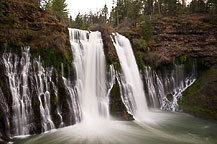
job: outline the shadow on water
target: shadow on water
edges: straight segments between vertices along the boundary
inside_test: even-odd
[[[63,128],[43,134],[32,136],[22,139],[16,138],[13,140],[15,144],[217,144],[217,124],[212,122],[200,119],[187,114],[181,113],[174,113],[158,111],[148,113],[150,120],[138,121],[121,121],[109,120],[101,119],[90,122],[83,122],[79,124],[72,126]]]

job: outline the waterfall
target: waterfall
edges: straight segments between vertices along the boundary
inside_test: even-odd
[[[81,111],[82,121],[88,122],[103,118],[109,117],[109,99],[106,92],[107,90],[106,82],[107,84],[105,65],[106,67],[103,45],[100,32],[90,32],[81,30],[73,29],[69,29],[71,47],[74,57],[74,65],[76,72],[76,79],[75,90],[78,96],[78,99],[80,103]]]
[[[55,128],[54,122],[53,122],[51,114],[51,91],[53,90],[58,104],[58,89],[54,82],[53,82],[51,77],[53,70],[51,67],[46,69],[43,67],[39,56],[39,59],[30,60],[30,47],[22,47],[22,53],[21,57],[13,53],[4,53],[2,57],[3,61],[4,69],[7,79],[11,96],[12,102],[12,113],[11,124],[12,130],[11,132],[12,136],[27,135],[34,132],[36,128],[36,125],[40,125],[38,122],[41,122],[41,131],[44,132]],[[60,107],[57,105],[57,114],[60,118],[60,128],[63,123]],[[40,113],[36,112],[37,107],[36,106],[39,101],[39,112]],[[36,122],[35,117],[40,120]],[[8,111],[7,109],[4,110]]]
[[[80,122],[81,118],[81,114],[79,105],[77,96],[75,90],[71,81],[63,77],[62,76],[64,83],[64,84],[66,88],[68,91],[70,98],[70,100],[68,102],[69,109],[70,111],[70,115],[68,116],[70,120],[70,122],[74,121],[72,120],[75,119],[75,123],[76,123]],[[69,123],[72,124],[74,123]]]
[[[51,89],[49,84],[49,80],[51,80],[51,72],[45,70],[42,65],[39,57],[39,61],[36,61],[37,69],[39,70],[35,70],[36,72],[34,76],[36,81],[36,87],[38,99],[40,103],[40,112],[42,121],[41,121],[43,129],[43,132],[50,130],[55,128],[53,121],[52,122],[50,111],[51,111],[50,100],[50,91]]]
[[[115,34],[117,35],[114,35],[115,39],[113,42],[116,49],[121,66],[123,74],[120,75],[119,80],[120,87],[122,92],[121,93],[123,101],[125,104],[128,110],[135,118],[136,119],[140,119],[138,120],[144,119],[145,115],[148,110],[148,106],[147,106],[145,94],[143,86],[143,83],[139,72],[130,42],[127,38],[119,34]]]
[[[109,110],[109,96],[117,79],[120,90],[121,98],[129,113],[133,115],[136,120],[145,120],[151,116],[148,107],[158,108],[167,110],[178,111],[178,102],[182,97],[182,92],[196,81],[196,68],[195,64],[191,65],[192,69],[187,73],[184,65],[175,65],[173,70],[167,71],[156,71],[147,66],[144,68],[143,83],[133,52],[130,42],[127,38],[119,34],[114,35],[113,43],[117,52],[121,67],[120,73],[116,72],[113,65],[107,65],[108,72],[106,69],[106,63],[102,40],[100,32],[92,32],[69,28],[71,48],[73,55],[73,64],[75,72],[74,81],[72,81],[71,75],[64,77],[64,66],[62,62],[61,66],[61,70],[50,67],[45,67],[41,58],[31,58],[30,51],[30,47],[23,47],[21,55],[13,53],[5,52],[2,56],[2,61],[3,71],[8,88],[8,98],[5,93],[5,88],[0,86],[0,109],[5,117],[4,122],[12,136],[26,135],[44,132],[57,128],[75,124],[80,122],[87,123],[91,126],[98,124],[103,127],[108,125],[107,121],[110,117]]]
[[[113,65],[110,65],[109,67],[108,80],[108,88],[107,97],[109,97],[111,91],[115,83],[116,75],[116,73]]]
[[[33,113],[31,103],[31,98],[29,94],[29,90],[27,84],[29,83],[27,82],[28,76],[29,68],[31,64],[30,62],[29,47],[24,47],[23,50],[21,59],[18,58],[18,56],[11,53],[7,53],[3,54],[3,62],[5,67],[6,75],[7,75],[11,93],[12,97],[12,113],[13,111],[12,118],[12,123],[13,127],[14,135],[24,135],[29,134],[29,127],[30,127],[29,123],[30,117],[31,117]]]
[[[179,65],[175,65],[173,70],[168,71],[168,70],[161,72],[157,72],[153,70],[148,66],[145,67],[144,78],[145,76],[145,81],[149,99],[150,105],[151,107],[164,109],[167,110],[177,111],[178,109],[178,102],[182,97],[182,92],[184,91],[195,82],[196,78],[196,65],[197,64],[193,63],[191,65],[191,69],[189,73],[186,72],[185,67],[183,64]]]

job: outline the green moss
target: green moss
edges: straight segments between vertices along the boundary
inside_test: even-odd
[[[61,66],[63,62],[63,64],[64,76],[67,77],[69,76],[69,73],[72,73],[73,67],[72,69],[71,58],[68,53],[65,58],[58,49],[53,49],[41,48],[37,47],[39,48],[34,48],[30,50],[31,54],[32,54],[32,58],[38,58],[40,56],[42,62],[45,67],[49,67],[53,66],[54,67],[59,71],[61,71]]]
[[[217,106],[216,99],[217,101],[216,94],[216,90],[217,82],[216,84],[217,78],[217,67],[214,67],[206,72],[201,74],[194,84],[187,89],[183,94],[182,100],[179,103],[180,108],[195,115],[200,117],[213,119],[217,119],[216,115],[217,113]]]
[[[183,55],[184,56],[179,57],[179,59],[182,65],[183,64],[187,61],[187,56]]]
[[[140,52],[137,52],[135,55],[137,64],[140,71],[141,70],[143,73],[144,69],[144,59],[143,61],[144,57],[144,53]]]
[[[117,62],[114,66],[115,70],[119,72],[121,71],[121,67],[120,62]]]
[[[148,45],[146,41],[141,37],[139,41],[139,47],[141,48],[138,48],[144,51],[146,51]]]

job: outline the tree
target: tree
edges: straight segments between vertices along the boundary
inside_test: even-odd
[[[146,15],[152,15],[153,12],[154,4],[153,0],[141,0],[143,5],[143,14]]]
[[[189,9],[190,7],[190,12],[193,13],[206,13],[207,11],[206,4],[204,0],[192,0],[191,4],[190,2],[190,6]]]
[[[207,6],[209,9],[209,13],[212,15],[217,14],[217,0],[208,0],[207,2]]]
[[[51,13],[52,11],[52,0],[47,0],[46,2],[45,0],[44,9],[45,11],[46,9],[46,11]]]
[[[104,18],[104,22],[107,22],[108,16],[108,9],[106,4],[105,4],[103,9],[102,10],[102,15]]]
[[[52,12],[57,18],[60,22],[67,18],[68,16],[68,12],[67,7],[66,0],[53,0],[52,3]]]
[[[152,25],[149,18],[146,18],[144,22],[142,23],[141,30],[141,37],[148,42],[149,41],[150,41],[153,35],[153,30]]]

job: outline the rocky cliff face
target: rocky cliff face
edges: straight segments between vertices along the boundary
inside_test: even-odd
[[[217,67],[212,67],[212,68],[201,74],[196,82],[188,89],[184,92],[183,97],[181,102],[180,100],[180,108],[184,110],[186,112],[188,112],[199,117],[217,120]]]
[[[199,59],[202,58],[201,63],[209,67],[216,63],[217,57],[217,25],[212,24],[208,23],[209,16],[205,15],[200,15],[183,15],[176,17],[165,17],[153,18],[151,21],[153,29],[153,36],[151,40],[150,40],[145,48],[141,48],[139,43],[141,36],[142,25],[138,24],[133,30],[121,32],[130,38],[136,52],[140,51],[140,52],[144,53],[142,56],[144,62],[149,65],[160,66],[166,64],[170,64],[174,63],[174,59],[183,56],[191,57]]]
[[[216,79],[217,73],[216,69],[217,61],[217,25],[209,23],[209,17],[206,15],[183,15],[176,17],[171,17],[155,18],[151,21],[153,28],[153,37],[147,45],[146,49],[142,48],[139,44],[141,26],[139,25],[132,31],[128,37],[132,40],[131,41],[134,46],[134,51],[136,55],[138,64],[143,63],[142,65],[146,64],[151,66],[159,70],[165,67],[168,69],[172,64],[177,63],[185,63],[192,60],[196,58],[198,70],[198,80],[191,87],[187,89],[183,96],[183,98],[180,102],[180,108],[187,112],[191,113],[197,116],[205,118],[216,119],[216,96]],[[123,33],[127,34],[126,32]]]

